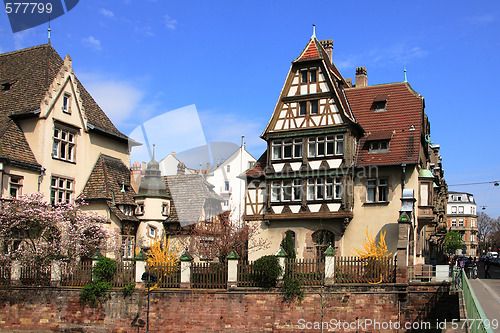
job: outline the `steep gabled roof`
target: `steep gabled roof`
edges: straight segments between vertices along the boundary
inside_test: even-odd
[[[82,192],[84,196],[85,200],[104,200],[118,204],[124,204],[135,205],[134,197],[135,193],[130,184],[130,171],[124,163],[119,159],[107,155],[101,154],[98,159],[92,171]],[[125,191],[121,192],[124,187]]]
[[[31,151],[23,133],[15,124],[16,119],[27,117],[38,117],[42,100],[64,62],[50,44],[46,44],[3,54],[0,54],[0,156],[11,161],[36,167],[40,167]],[[126,140],[126,136],[120,132],[116,128],[79,81],[76,81],[89,126],[103,134],[107,134]]]
[[[416,164],[419,160],[421,135],[424,118],[424,99],[412,89],[407,82],[396,83],[345,89],[345,91],[353,112],[357,120],[366,132],[365,136],[359,140],[357,151],[356,164],[360,166],[377,165],[398,165],[402,163]],[[389,152],[369,153],[368,140],[390,140]],[[384,96],[385,104],[385,111],[374,111],[374,102],[380,100],[380,96]]]
[[[220,213],[222,198],[213,191],[213,185],[209,183],[200,175],[177,175],[173,176],[168,176],[164,177],[166,185],[172,197],[172,201],[171,214],[169,218],[169,222],[179,222],[181,226],[186,226],[192,224],[197,223],[203,215],[203,210],[206,204],[216,206],[219,211],[214,213]]]

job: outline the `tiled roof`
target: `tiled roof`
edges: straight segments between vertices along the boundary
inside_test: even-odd
[[[420,147],[421,128],[424,118],[424,99],[412,89],[408,83],[401,82],[388,84],[345,89],[345,91],[350,105],[356,119],[366,132],[366,136],[360,140],[358,145],[356,162],[357,166],[378,165],[395,165],[403,163],[412,164],[418,163]],[[369,153],[368,144],[366,138],[387,138],[391,132],[389,152]],[[380,96],[387,97],[386,110],[375,112],[373,102]]]
[[[293,61],[295,62],[314,60],[328,58],[325,51],[317,39],[313,37],[310,40],[298,58]]]
[[[98,159],[92,171],[82,192],[84,196],[85,200],[105,200],[119,204],[124,204],[135,205],[134,197],[135,193],[130,184],[130,172],[126,165],[119,159],[107,155],[101,154]],[[122,192],[122,187],[126,188],[124,192]]]
[[[15,124],[13,118],[38,116],[41,102],[48,88],[64,63],[52,46],[48,44],[41,45],[0,55],[0,156],[14,161],[39,166],[22,132]],[[118,131],[109,119],[77,79],[77,83],[85,110],[88,122],[92,126],[112,135],[127,139],[125,135]]]
[[[212,213],[221,213],[221,204],[222,198],[213,191],[213,185],[209,183],[200,175],[175,175],[164,177],[167,187],[172,197],[171,215],[168,220],[171,222],[179,222],[181,226],[186,226],[198,222],[202,216],[205,205],[211,206],[218,211]]]
[[[253,166],[253,167],[246,171],[245,175],[254,177],[257,176],[265,175],[265,170],[264,172],[267,162],[267,149],[259,158]]]

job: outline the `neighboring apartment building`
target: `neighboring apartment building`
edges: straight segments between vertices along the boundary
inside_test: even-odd
[[[363,249],[366,231],[378,237],[384,232],[389,251],[396,253],[401,232],[398,223],[400,217],[402,189],[413,189],[415,204],[405,238],[409,264],[429,261],[428,226],[437,224],[438,218],[434,210],[438,189],[445,186],[439,175],[431,173],[429,159],[432,152],[428,141],[430,126],[424,111],[424,99],[405,82],[368,86],[366,68],[358,67],[356,71],[356,87],[344,79],[331,60],[332,40],[320,41],[313,35],[297,59],[293,61],[273,114],[261,137],[267,142],[267,150],[259,159],[254,167],[246,173],[248,184],[245,219],[260,226],[261,235],[271,242],[271,248],[249,254],[250,259],[277,252],[287,229],[293,232],[297,257],[317,259],[330,244],[335,248],[338,255],[352,255],[355,249]]]
[[[462,192],[454,192],[450,191],[448,194],[447,212],[448,216],[447,225],[449,230],[454,231],[458,231],[462,236],[464,247],[461,249],[457,250],[456,254],[463,254],[469,256],[473,256],[480,255],[477,253],[478,243],[477,208],[473,194]]]
[[[50,44],[46,44],[0,55],[0,165],[1,179],[0,194],[2,198],[15,198],[22,194],[40,192],[45,195],[45,199],[53,203],[74,201],[82,192],[86,195],[90,205],[85,208],[95,210],[108,218],[112,222],[107,226],[121,235],[128,233],[126,225],[137,223],[133,218],[129,219],[127,214],[130,210],[127,205],[134,206],[130,195],[129,170],[129,139],[116,128],[82,85],[73,72],[71,58],[67,54],[63,61]]]
[[[230,212],[230,217],[233,222],[239,222],[243,214],[243,210],[245,202],[246,182],[241,176],[245,171],[253,167],[256,161],[254,157],[247,151],[243,142],[242,145],[228,158],[223,162],[213,167],[206,175],[206,180],[210,183],[214,185],[214,191],[223,198],[222,209]]]

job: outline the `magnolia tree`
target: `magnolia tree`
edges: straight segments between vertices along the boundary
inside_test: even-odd
[[[234,250],[244,259],[250,251],[268,248],[269,244],[266,239],[259,237],[259,228],[257,224],[249,224],[245,222],[238,222],[232,221],[227,213],[222,213],[215,219],[208,221],[201,221],[190,227],[189,231],[189,235],[184,241],[184,245],[190,249],[191,254],[199,257],[203,259],[212,259],[217,257],[221,261],[225,261],[226,257]]]
[[[53,259],[63,259],[75,264],[78,258],[90,256],[98,249],[106,246],[106,240],[114,236],[102,226],[107,222],[105,218],[93,212],[85,212],[81,210],[82,202],[76,204],[68,203],[62,203],[54,206],[43,200],[43,194],[36,193],[22,196],[17,200],[0,202],[0,241],[3,245],[0,254],[0,260],[4,263],[17,260],[24,264],[37,267],[48,265]]]

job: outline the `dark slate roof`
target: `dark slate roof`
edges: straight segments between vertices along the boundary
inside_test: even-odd
[[[130,184],[130,171],[124,163],[119,159],[107,155],[101,154],[98,159],[87,181],[82,193],[85,199],[90,201],[95,200],[104,200],[118,204],[122,204],[135,205],[134,197],[135,193]],[[125,192],[122,192],[123,184],[125,185]]]
[[[357,166],[380,165],[395,165],[403,163],[412,164],[418,164],[422,129],[424,118],[424,98],[414,91],[407,82],[394,83],[362,87],[350,88],[345,90],[350,105],[356,119],[361,125],[366,133],[365,137],[361,138],[358,145],[356,162]],[[377,139],[390,139],[389,152],[381,153],[369,153],[367,140]],[[386,111],[376,113],[373,107],[373,103],[378,97],[382,96],[386,97]],[[412,125],[415,130],[410,130]]]
[[[15,119],[22,117],[37,117],[41,102],[47,90],[64,63],[62,59],[50,44],[46,44],[3,54],[0,54],[0,156],[15,162],[40,167],[37,162],[22,132],[15,124]],[[126,136],[117,129],[77,79],[78,86],[89,125],[101,131],[126,140]],[[2,89],[7,85],[10,89]]]
[[[220,214],[222,198],[213,191],[214,186],[206,181],[203,176],[194,174],[195,175],[183,175],[165,176],[164,179],[167,187],[172,197],[171,214],[169,218],[169,222],[179,222],[181,226],[186,226],[198,222],[203,212],[204,205],[212,205]]]

